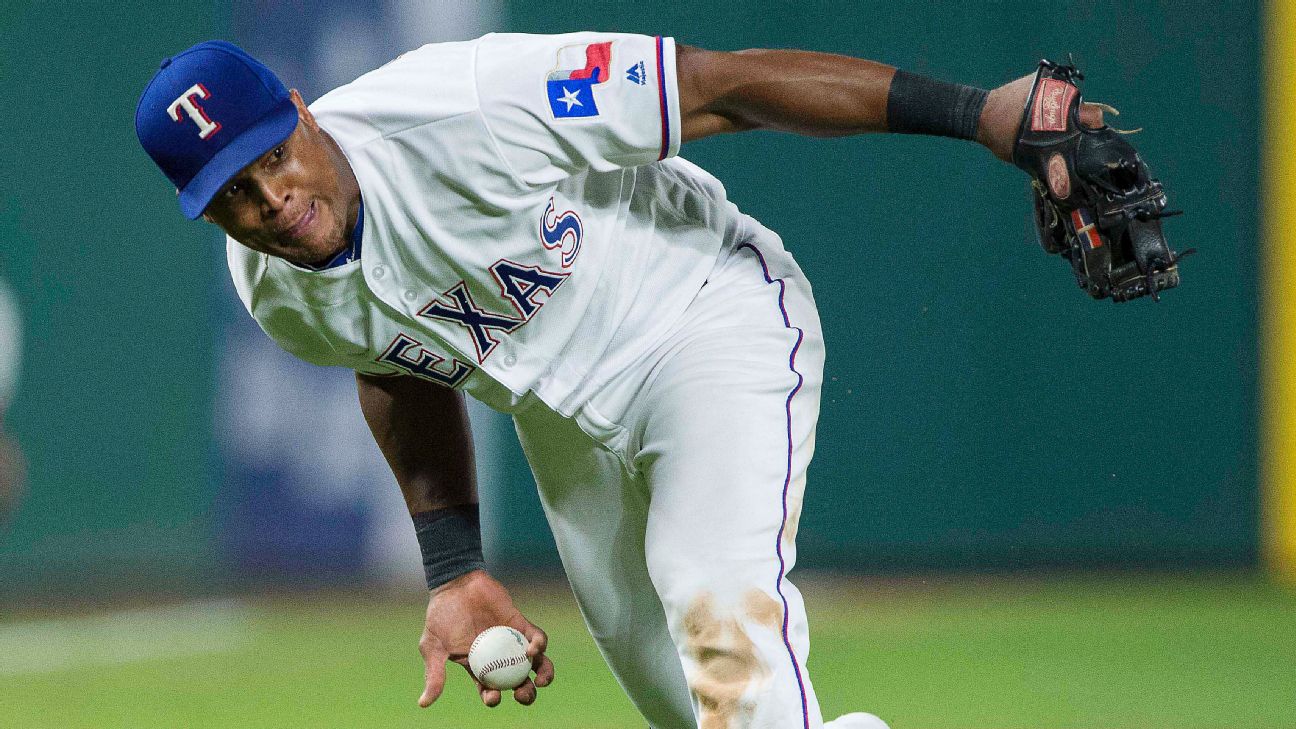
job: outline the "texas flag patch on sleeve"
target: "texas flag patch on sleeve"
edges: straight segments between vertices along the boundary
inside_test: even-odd
[[[555,119],[586,118],[599,116],[599,112],[594,95],[594,87],[609,81],[612,62],[612,41],[592,44],[568,46],[559,50],[556,68],[548,74],[547,93],[552,114]]]

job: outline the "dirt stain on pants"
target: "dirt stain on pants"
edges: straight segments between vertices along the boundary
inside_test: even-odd
[[[714,596],[708,592],[700,593],[685,613],[683,625],[686,637],[686,649],[695,662],[696,668],[689,677],[690,688],[698,700],[701,710],[699,729],[731,729],[736,719],[743,719],[737,726],[746,726],[755,708],[754,697],[769,679],[771,673],[742,624],[740,617],[773,630],[781,629],[783,611],[781,605],[766,593],[752,589],[744,597],[743,616],[718,614]]]

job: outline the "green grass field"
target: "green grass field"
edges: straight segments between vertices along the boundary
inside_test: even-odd
[[[811,672],[827,717],[855,709],[878,712],[897,729],[1042,729],[1056,727],[1104,729],[1290,729],[1296,726],[1296,594],[1247,578],[1088,577],[849,582],[803,578],[812,622]],[[414,706],[422,678],[415,646],[423,608],[418,595],[363,597],[322,593],[257,598],[178,609],[68,617],[21,615],[0,621],[0,728],[304,727],[518,727],[568,729],[642,727],[585,633],[565,586],[539,584],[514,588],[523,610],[549,631],[558,679],[530,709],[509,703],[491,711],[480,706],[466,676],[456,670],[441,702],[425,712]]]

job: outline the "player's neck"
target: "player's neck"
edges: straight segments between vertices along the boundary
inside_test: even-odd
[[[327,131],[320,129],[329,148],[330,155],[337,171],[339,191],[346,202],[346,223],[341,242],[343,248],[347,246],[353,234],[358,221],[361,204],[361,195],[358,181],[349,162],[340,146]]]

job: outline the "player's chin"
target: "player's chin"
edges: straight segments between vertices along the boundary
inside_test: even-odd
[[[299,238],[281,239],[274,242],[269,253],[296,264],[316,265],[336,254],[338,247],[335,235],[328,235],[326,230],[314,230],[309,235]]]

